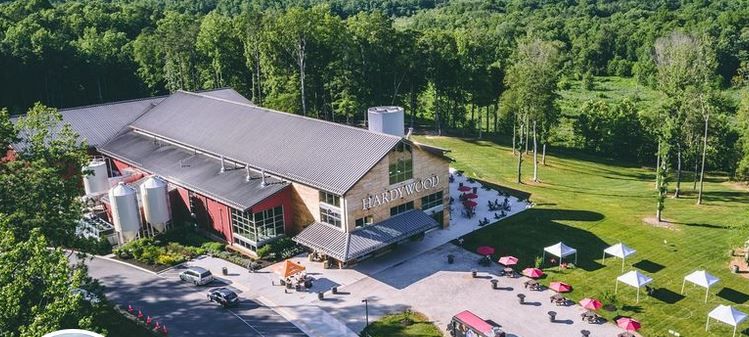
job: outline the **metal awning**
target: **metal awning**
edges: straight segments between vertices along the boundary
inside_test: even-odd
[[[421,233],[433,228],[439,227],[439,223],[434,219],[421,210],[410,210],[370,226],[360,228],[348,233],[327,224],[317,222],[308,226],[293,239],[295,242],[344,262],[353,260],[397,242]]]

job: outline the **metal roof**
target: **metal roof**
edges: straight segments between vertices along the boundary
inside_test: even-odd
[[[157,141],[153,138],[130,131],[117,137],[103,146],[98,147],[100,152],[131,164],[154,174],[158,175],[171,182],[223,202],[234,208],[245,210],[266,199],[289,185],[288,183],[266,176],[266,185],[261,187],[260,173],[252,172],[250,182],[246,181],[246,171],[244,167],[235,167],[229,163],[225,163],[225,172],[220,173],[221,164],[217,159],[172,145]]]
[[[59,109],[64,124],[69,124],[80,136],[81,140],[86,140],[89,146],[95,147],[103,144],[117,136],[123,129],[147,111],[164,100],[167,96],[154,97],[137,99],[62,109]],[[251,102],[231,88],[223,88],[204,92],[200,94],[221,99],[251,104]],[[23,143],[14,144],[14,149],[21,151],[24,147]],[[15,116],[11,120],[15,124],[20,116]],[[58,131],[53,129],[53,134]]]
[[[436,220],[422,211],[414,209],[389,218],[376,224],[360,228],[348,233],[327,224],[316,222],[307,227],[292,239],[296,242],[326,254],[341,261],[349,261],[360,257],[399,241],[439,226]]]
[[[202,94],[178,91],[173,94],[131,124],[133,128],[145,131],[163,138],[237,161],[268,172],[281,177],[341,195],[347,191],[391,150],[402,139],[395,136],[377,133],[362,129],[231,101]]]

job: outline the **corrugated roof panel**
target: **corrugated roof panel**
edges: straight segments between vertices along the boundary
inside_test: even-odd
[[[219,154],[267,171],[282,177],[342,195],[349,189],[400,141],[400,137],[371,132],[367,130],[276,111],[246,104],[237,103],[193,93],[176,92],[131,124],[135,128],[215,154]]]

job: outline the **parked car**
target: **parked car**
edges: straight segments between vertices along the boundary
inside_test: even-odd
[[[209,283],[214,280],[212,273],[208,270],[204,268],[198,267],[190,267],[190,268],[180,273],[179,276],[181,280],[193,283],[195,285],[204,285]]]
[[[239,303],[239,299],[237,294],[233,291],[226,288],[223,287],[210,290],[207,296],[209,301],[218,303],[225,307],[233,306]]]

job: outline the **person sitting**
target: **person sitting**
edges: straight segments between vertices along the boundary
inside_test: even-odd
[[[501,217],[505,217],[506,215],[505,211],[503,209],[500,214]]]
[[[647,285],[645,285],[645,289],[648,296],[653,296],[655,291],[654,289]]]
[[[495,211],[494,216],[495,219],[499,219],[502,217],[497,213]]]

